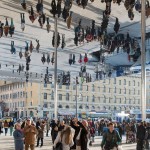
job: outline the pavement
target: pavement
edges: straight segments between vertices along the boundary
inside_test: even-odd
[[[0,150],[14,150],[14,140],[12,135],[11,137],[8,131],[8,134],[5,136],[3,132],[0,136]],[[51,137],[46,137],[45,135],[44,139],[44,143],[43,147],[36,147],[35,150],[52,150],[52,142]],[[101,150],[100,145],[102,138],[101,136],[96,136],[95,139],[95,141],[92,146],[89,147],[89,150]],[[125,150],[136,150],[136,143],[130,144],[126,144],[125,141],[125,136],[123,136],[122,149]]]

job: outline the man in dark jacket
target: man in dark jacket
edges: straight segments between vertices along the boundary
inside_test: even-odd
[[[114,126],[113,123],[109,123],[108,128],[109,126],[109,130],[104,133],[101,145],[102,149],[104,148],[106,150],[115,149],[113,148],[118,148],[118,143],[122,142],[121,141],[120,135],[119,135],[118,131],[114,130]]]
[[[143,122],[141,122],[139,126],[137,128],[137,132],[136,136],[137,140],[137,150],[143,150],[143,148],[145,137],[146,130],[143,124]]]
[[[52,142],[54,143],[55,140],[57,136],[58,132],[58,126],[56,122],[55,124],[55,120],[52,120],[50,126],[52,130],[51,131]]]

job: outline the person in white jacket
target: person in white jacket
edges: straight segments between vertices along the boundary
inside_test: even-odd
[[[73,139],[75,131],[74,130],[74,129],[69,126],[65,125],[65,126],[64,130],[63,130],[59,132],[58,133],[58,134],[54,142],[54,148],[55,148],[57,143],[60,142],[62,142],[63,148],[63,150],[70,150],[70,147],[74,145]]]

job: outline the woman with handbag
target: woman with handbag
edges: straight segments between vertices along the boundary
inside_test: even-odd
[[[78,121],[77,123],[80,127],[80,130],[78,135],[76,139],[76,150],[88,150],[88,124],[86,120],[83,120],[82,123]]]
[[[60,133],[59,131],[58,134],[54,142],[54,149],[57,150],[70,150],[70,147],[73,146],[74,142],[73,143],[74,129],[69,126],[65,126],[64,131],[63,129]]]

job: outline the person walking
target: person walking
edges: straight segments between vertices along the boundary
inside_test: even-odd
[[[9,122],[8,124],[7,120],[5,120],[4,123],[5,135],[6,137],[8,130],[9,126]]]
[[[21,125],[22,124],[18,123],[16,124],[15,125],[15,131],[13,133],[14,140],[15,146],[15,150],[24,150],[24,138],[23,133],[21,129]]]
[[[2,132],[3,134],[3,123],[0,119],[0,136],[1,134]]]
[[[63,150],[70,150],[70,147],[73,146],[74,142],[73,143],[74,129],[69,126],[66,125],[64,129],[65,130],[61,130],[63,131],[58,132],[58,134],[54,142],[54,148],[55,148],[57,143],[60,142],[62,142],[63,148]]]
[[[55,120],[52,120],[51,125],[50,123],[51,130],[51,134],[53,145],[54,143],[54,142],[57,136],[58,132],[58,126],[56,122],[55,124]]]
[[[76,150],[76,139],[78,135],[80,130],[80,126],[76,123],[79,121],[75,118],[73,118],[70,123],[71,127],[75,130],[75,134],[73,138],[74,144],[71,148],[71,150]]]
[[[48,134],[50,129],[50,123],[48,119],[46,122],[46,135],[48,138]]]
[[[12,136],[14,125],[14,123],[12,119],[11,120],[9,123],[10,132],[10,136]]]
[[[40,146],[39,145],[40,140],[41,140],[41,144],[40,147],[44,146],[43,145],[44,132],[45,122],[46,121],[42,121],[40,125],[39,127],[38,125],[38,129],[36,130],[38,130],[37,139],[37,146],[36,147]]]
[[[26,126],[25,125],[24,130],[25,144],[25,150],[29,150],[29,146],[31,150],[34,150],[35,148],[35,138],[37,131],[36,132],[36,127],[35,126],[31,124],[31,120],[29,119],[27,119]]]
[[[146,127],[145,129],[144,125],[142,121],[139,126],[137,128],[136,139],[137,137],[137,150],[143,150],[144,148],[144,143],[146,131]]]
[[[113,123],[109,123],[108,128],[110,129],[104,133],[101,145],[102,150],[112,150],[110,149],[117,150],[118,148],[118,143],[121,143],[121,139],[119,134],[118,131],[117,132],[114,128],[114,124]]]

